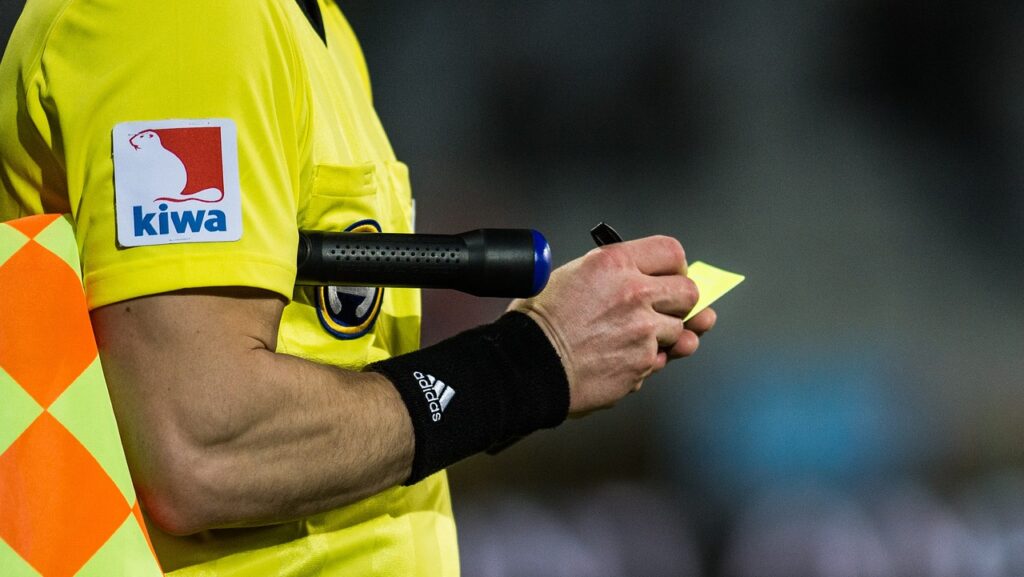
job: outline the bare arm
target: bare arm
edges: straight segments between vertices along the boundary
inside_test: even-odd
[[[133,476],[147,512],[165,531],[187,534],[209,528],[264,524],[301,517],[351,503],[407,480],[415,447],[412,423],[396,389],[380,374],[345,371],[274,352],[284,300],[270,293],[246,287],[184,291],[135,299],[96,309],[92,315],[104,367]],[[554,272],[547,290],[534,299],[514,301],[510,308],[528,313],[548,335],[563,361],[570,387],[570,413],[580,415],[608,406],[640,387],[644,379],[673,359],[694,353],[700,335],[715,323],[714,311],[707,310],[684,325],[680,320],[697,302],[696,288],[683,274],[686,257],[675,239],[653,237],[598,249]]]
[[[296,518],[350,503],[402,482],[408,476],[413,453],[412,425],[398,394],[386,379],[377,374],[346,371],[274,352],[284,300],[257,289],[226,288],[164,294],[118,303],[93,311],[92,318],[126,452],[145,508],[161,527],[173,533],[189,533],[212,527],[261,524]]]

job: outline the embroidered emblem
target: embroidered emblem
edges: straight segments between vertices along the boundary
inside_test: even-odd
[[[340,339],[355,339],[363,336],[371,330],[380,312],[383,299],[384,287],[322,286],[316,288],[316,308],[321,325],[331,334]],[[376,233],[381,232],[381,227],[376,221],[367,219],[356,223],[347,228],[345,232]]]

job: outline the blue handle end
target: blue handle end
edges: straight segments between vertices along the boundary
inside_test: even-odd
[[[540,293],[545,287],[549,279],[552,270],[550,246],[545,237],[538,230],[531,230],[533,239],[534,259],[534,273],[530,296],[534,296]]]

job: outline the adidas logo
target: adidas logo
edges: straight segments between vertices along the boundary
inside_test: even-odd
[[[442,381],[436,378],[432,375],[426,374],[417,371],[412,374],[416,379],[428,403],[431,414],[432,420],[436,422],[440,421],[444,410],[446,409],[455,393],[454,389],[448,386]]]

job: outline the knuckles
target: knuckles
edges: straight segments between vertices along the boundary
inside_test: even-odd
[[[633,278],[625,281],[620,292],[623,299],[631,305],[638,306],[648,305],[652,300],[654,288],[642,278]]]
[[[631,326],[629,332],[632,341],[644,343],[650,342],[656,338],[657,330],[657,325],[654,319],[646,317],[648,315],[637,315]]]
[[[660,352],[655,346],[646,351],[646,354],[642,356],[642,363],[639,368],[642,370],[642,374],[645,376],[649,374],[660,367],[659,366],[661,357]]]
[[[664,235],[658,235],[651,238],[656,241],[661,247],[672,259],[674,263],[678,263],[681,268],[686,261],[686,255],[685,250],[680,241],[676,238]]]
[[[686,261],[686,251],[677,239],[667,236],[653,236],[626,243],[609,245],[590,251],[572,265],[573,274],[587,283],[599,279],[603,289],[593,291],[592,295],[606,320],[608,354],[599,355],[592,361],[596,364],[614,368],[611,372],[617,374],[618,386],[627,385],[635,389],[652,373],[662,369],[670,359],[691,354],[696,348],[696,335],[686,330],[681,319],[676,319],[678,327],[667,328],[664,315],[681,316],[695,305],[699,297],[696,285],[682,274]],[[639,254],[662,274],[643,274],[635,261]],[[680,274],[663,274],[674,267]],[[559,304],[579,303],[569,299]]]
[[[604,270],[613,269],[621,269],[629,267],[632,263],[630,256],[620,245],[612,245],[601,248],[592,249],[586,256],[589,263],[596,268]]]

